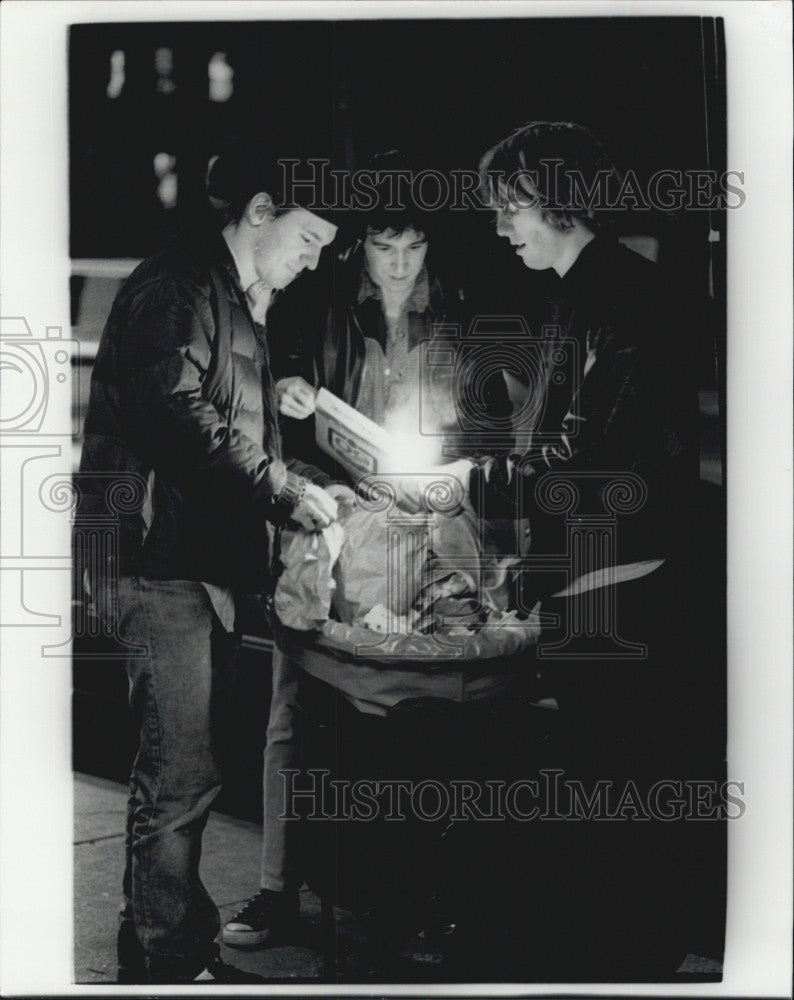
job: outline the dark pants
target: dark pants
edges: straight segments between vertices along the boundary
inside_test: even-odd
[[[129,702],[140,732],[140,746],[132,768],[127,815],[126,862],[123,885],[124,899],[119,931],[119,965],[133,971],[145,961],[145,973],[152,983],[188,982],[205,967],[210,947],[220,928],[219,913],[200,879],[201,839],[211,805],[221,788],[218,737],[219,719],[232,685],[237,640],[222,627],[203,584],[190,581],[155,581],[138,578],[121,578],[118,593],[119,634],[126,642],[145,647],[142,655],[128,657]]]

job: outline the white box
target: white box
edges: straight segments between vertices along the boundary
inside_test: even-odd
[[[355,478],[373,473],[382,472],[387,467],[393,444],[391,435],[381,427],[336,396],[322,387],[317,394],[315,416],[315,430],[316,442],[321,449],[334,458]]]

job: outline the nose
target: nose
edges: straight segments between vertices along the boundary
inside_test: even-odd
[[[307,251],[305,255],[306,261],[305,265],[306,269],[312,271],[316,269],[318,265],[322,249],[315,247]]]
[[[408,271],[408,261],[405,251],[398,250],[393,258],[391,271],[393,277],[403,277],[407,275]]]
[[[509,237],[510,233],[512,229],[512,225],[506,213],[499,211],[496,214],[496,232],[501,237]]]

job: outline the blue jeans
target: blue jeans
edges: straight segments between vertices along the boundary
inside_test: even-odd
[[[132,768],[127,814],[126,863],[123,886],[124,901],[119,930],[119,965],[143,960],[151,983],[187,982],[205,967],[210,947],[220,928],[218,910],[199,878],[201,839],[211,805],[221,788],[218,737],[218,725],[232,686],[238,640],[224,629],[202,584],[190,581],[157,581],[134,577],[120,579],[118,586],[118,634],[127,642],[145,646],[145,654],[126,658],[130,703],[140,734],[140,746]]]
[[[294,821],[280,818],[285,812],[285,783],[281,770],[298,767],[298,753],[294,715],[297,696],[299,667],[279,650],[274,647],[272,661],[272,697],[267,730],[263,775],[263,844],[260,886],[275,892],[296,891],[304,880],[301,866],[298,824]]]

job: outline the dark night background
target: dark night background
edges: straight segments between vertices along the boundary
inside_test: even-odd
[[[165,233],[193,219],[202,201],[206,164],[220,137],[233,130],[260,126],[280,155],[325,155],[336,169],[355,170],[376,152],[398,147],[418,168],[475,169],[484,150],[526,120],[573,120],[588,127],[601,139],[619,167],[633,169],[642,182],[659,169],[724,171],[726,122],[720,21],[708,18],[633,18],[622,18],[118,24],[73,26],[70,31],[70,245],[72,258],[141,258],[157,248]],[[724,321],[724,243],[708,243],[709,226],[724,231],[724,223],[705,212],[624,211],[616,218],[619,233],[653,235],[658,241],[658,260],[701,316],[711,283],[714,295],[701,324],[705,334],[692,350],[705,388],[716,389],[714,352],[721,353]],[[434,240],[435,265],[465,289],[476,312],[526,315],[532,329],[533,301],[544,276],[526,270],[505,241],[494,237],[490,212],[441,212],[443,238]],[[158,198],[154,159],[159,152],[176,158],[177,202],[167,209]],[[219,51],[234,70],[232,95],[225,101],[209,100],[208,64]],[[124,52],[124,85],[117,97],[108,96],[111,54]],[[82,278],[73,279],[73,317],[76,322]],[[290,291],[299,296],[312,277],[305,275]]]
[[[641,179],[660,169],[720,169],[724,159],[725,113],[715,75],[716,26],[710,18],[603,18],[595,19],[542,19],[83,25],[70,31],[71,252],[73,257],[142,257],[156,248],[163,232],[193,213],[212,145],[228,130],[261,125],[277,150],[310,150],[329,157],[337,168],[355,169],[374,152],[400,147],[418,164],[442,169],[474,168],[483,152],[517,125],[531,119],[578,121],[601,138],[619,166],[633,168]],[[663,255],[675,256],[681,269],[704,284],[707,221],[705,213],[681,213],[678,218],[628,213],[619,221],[623,231],[660,235]],[[454,221],[472,236],[466,242],[466,255],[482,270],[494,265],[523,272],[523,266],[496,239],[475,240],[476,224],[489,222],[473,213]],[[157,199],[153,159],[159,151],[176,156],[179,191],[177,208],[167,211]],[[234,71],[234,93],[224,103],[208,99],[207,65],[215,52],[223,52]],[[107,97],[112,52],[125,53],[125,85],[117,98]],[[159,47],[172,52],[172,68],[159,83],[153,55]]]

